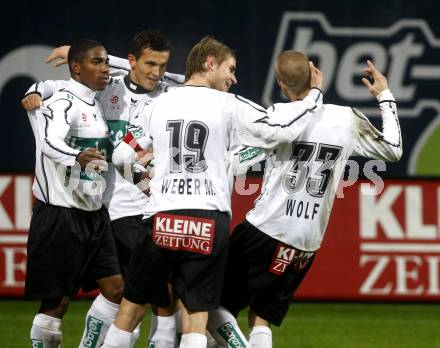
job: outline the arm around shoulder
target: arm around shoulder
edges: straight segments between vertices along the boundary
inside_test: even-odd
[[[68,166],[73,166],[80,151],[71,147],[66,144],[65,140],[73,120],[71,108],[73,106],[69,100],[61,99],[54,102],[41,110],[38,110],[37,122],[40,133],[43,137],[41,140],[41,149],[44,154],[55,162]]]

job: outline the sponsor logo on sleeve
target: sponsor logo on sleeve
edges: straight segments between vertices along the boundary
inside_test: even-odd
[[[239,162],[242,163],[253,159],[262,153],[262,151],[261,149],[256,147],[252,147],[252,148],[247,149],[244,151],[239,152]]]

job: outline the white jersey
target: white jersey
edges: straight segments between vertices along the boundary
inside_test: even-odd
[[[130,114],[140,100],[144,103],[149,103],[160,94],[167,91],[171,86],[170,84],[162,81],[159,82],[155,90],[148,92],[141,87],[130,80],[129,75],[112,78],[108,86],[98,97],[102,104],[105,116],[107,120],[110,131],[112,143],[115,147],[126,134],[128,125],[130,121]],[[148,202],[148,198],[139,188],[123,178],[119,172],[114,167],[110,162],[107,177],[107,186],[104,196],[104,203],[108,210],[112,221],[124,217],[145,214]]]
[[[35,178],[33,185],[33,192],[36,198],[46,203],[53,205],[90,211],[99,210],[102,205],[102,194],[105,188],[105,181],[102,175],[93,170],[80,170],[80,165],[76,161],[76,156],[83,150],[87,148],[96,148],[106,155],[109,145],[108,130],[100,103],[95,98],[96,92],[72,79],[67,84],[64,90],[56,93],[50,98],[37,110],[28,114],[36,142],[36,155]]]
[[[181,81],[181,75],[170,74],[168,73],[159,81],[156,87],[153,91],[147,91],[129,79],[128,71],[125,68],[126,60],[115,57],[109,56],[112,68],[122,69],[123,74],[111,78],[108,85],[105,90],[97,93],[96,97],[101,102],[110,132],[111,144],[115,147],[125,135],[129,121],[131,111],[136,107],[139,100],[143,99],[143,103],[148,103],[162,93],[167,91],[171,87]],[[104,194],[104,204],[108,210],[112,221],[124,217],[144,214],[148,201],[148,197],[131,182],[124,179],[114,167],[110,160],[107,173],[106,171],[105,176],[107,185]],[[44,99],[57,91],[64,89],[68,81],[44,81],[46,82],[34,84],[27,93],[36,92],[41,94]],[[112,74],[115,75],[115,70],[112,70]],[[111,147],[110,156],[112,151]]]
[[[233,179],[231,162],[229,154],[230,149],[238,142],[249,145],[272,148],[283,142],[287,143],[296,138],[301,132],[313,113],[322,104],[322,93],[314,88],[303,101],[285,104],[282,108],[266,110],[242,97],[204,87],[184,86],[173,89],[159,97],[142,111],[134,120],[135,124],[113,153],[113,163],[120,168],[125,164],[131,165],[135,160],[135,150],[146,149],[151,145],[157,161],[154,168],[154,175],[150,182],[151,198],[148,206],[149,214],[154,214],[160,211],[180,209],[194,209],[217,210],[231,214],[230,199]],[[275,112],[278,116],[276,124],[271,122],[269,116]]]
[[[346,161],[350,155],[358,155],[373,159],[388,161],[397,161],[402,155],[402,146],[400,130],[394,98],[388,89],[378,96],[383,120],[383,132],[379,132],[368,120],[365,116],[355,109],[335,105],[325,104],[313,117],[301,135],[295,142],[277,148],[275,154],[267,159],[261,195],[255,202],[254,208],[248,213],[246,219],[257,228],[268,235],[282,242],[304,251],[316,251],[321,245],[329,218],[338,184],[342,176]]]

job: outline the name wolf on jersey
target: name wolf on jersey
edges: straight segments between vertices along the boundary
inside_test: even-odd
[[[326,90],[332,89],[341,100],[335,103],[363,104],[367,105],[373,100],[370,94],[365,90],[360,82],[359,63],[368,57],[373,60],[379,71],[387,71],[389,84],[397,100],[401,103],[407,103],[412,107],[414,102],[419,99],[417,93],[423,81],[438,79],[440,72],[440,65],[426,64],[426,62],[435,62],[439,59],[432,59],[436,53],[436,48],[440,47],[440,42],[435,36],[426,22],[422,19],[402,19],[383,28],[371,27],[364,28],[356,27],[339,27],[330,23],[324,14],[308,12],[285,12],[280,25],[276,45],[273,53],[272,64],[270,64],[263,94],[263,103],[267,106],[271,105],[280,98],[277,85],[272,70],[274,60],[282,50],[289,49],[300,51],[314,60],[318,59],[320,68],[326,77]],[[417,64],[417,60],[424,60],[421,64]],[[378,115],[373,110],[371,116]],[[399,107],[401,112],[406,108]],[[436,99],[433,95],[429,99]]]
[[[196,178],[192,179],[179,179],[175,178],[173,179],[164,179],[162,182],[162,187],[161,192],[167,194],[177,194],[184,195],[182,194],[193,195],[203,195],[214,196],[216,195],[212,181],[208,179],[201,180]]]
[[[314,203],[293,199],[288,199],[286,203],[286,209],[285,216],[293,216],[298,218],[309,219],[313,220],[315,216],[318,212],[320,205],[319,203]]]

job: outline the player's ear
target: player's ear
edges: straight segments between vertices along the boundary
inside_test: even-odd
[[[284,93],[284,89],[286,88],[285,84],[277,78],[276,79],[277,83],[282,92]]]
[[[216,60],[214,56],[212,55],[208,55],[208,56],[205,63],[206,69],[208,71],[213,71],[215,67],[216,63]]]
[[[288,89],[286,85],[280,80],[277,77],[277,83],[282,93],[287,97],[288,97]]]
[[[70,64],[71,71],[74,71],[72,72],[78,75],[80,74],[81,67],[81,63],[78,61],[72,61],[71,66]]]
[[[128,61],[130,65],[131,68],[134,68],[137,60],[136,57],[132,54],[128,54]]]

